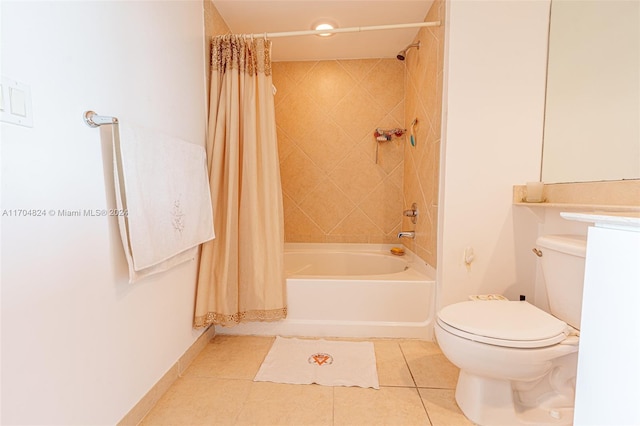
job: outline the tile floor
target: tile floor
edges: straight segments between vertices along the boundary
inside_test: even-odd
[[[454,390],[459,370],[444,357],[436,343],[429,341],[373,339],[380,386],[379,390],[350,387],[330,387],[315,385],[294,385],[252,381],[274,340],[273,337],[217,335],[212,340],[142,421],[141,425],[394,425],[471,425],[455,404]]]

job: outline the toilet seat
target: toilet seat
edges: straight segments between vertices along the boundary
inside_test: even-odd
[[[466,339],[498,346],[514,348],[539,348],[554,345],[564,340],[570,333],[570,327],[564,322],[525,301],[469,301],[450,305],[442,309],[438,315],[437,324],[450,333]]]

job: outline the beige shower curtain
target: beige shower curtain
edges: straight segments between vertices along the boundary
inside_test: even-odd
[[[211,88],[207,148],[207,154],[216,238],[202,246],[197,287],[194,326],[201,327],[211,324],[232,325],[243,321],[276,320],[286,317],[286,300],[283,255],[284,238],[282,197],[276,134],[274,100],[271,72],[270,41],[262,38],[255,39],[237,35],[226,35],[213,38],[211,48]]]

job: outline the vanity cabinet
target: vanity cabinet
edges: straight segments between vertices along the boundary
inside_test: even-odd
[[[588,231],[584,289],[578,361],[574,425],[640,425],[640,411],[637,406],[640,401],[640,215],[636,213],[622,213],[610,215],[563,213],[565,219],[594,222]]]

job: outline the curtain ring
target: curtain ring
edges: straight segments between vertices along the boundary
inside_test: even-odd
[[[264,42],[267,42],[267,32],[264,32]]]

